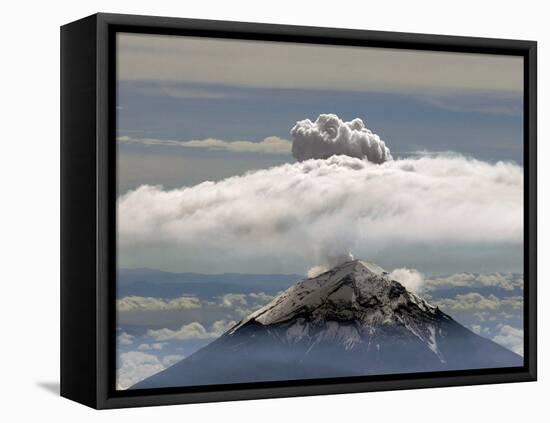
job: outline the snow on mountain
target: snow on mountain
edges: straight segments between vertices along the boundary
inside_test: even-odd
[[[343,317],[352,310],[357,314],[361,314],[363,324],[373,324],[391,320],[396,310],[405,303],[413,303],[424,311],[429,312],[434,312],[435,308],[417,296],[407,291],[398,283],[390,280],[387,273],[377,265],[358,260],[354,260],[336,267],[314,278],[306,279],[299,282],[277,297],[273,301],[249,316],[231,329],[230,334],[253,319],[265,325],[275,324],[292,319],[295,315],[306,312],[311,312],[314,318],[322,318],[323,313],[330,309],[336,315],[341,312]],[[376,301],[376,305],[368,302]]]

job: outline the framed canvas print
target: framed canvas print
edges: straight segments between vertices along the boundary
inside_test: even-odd
[[[106,408],[536,380],[536,42],[118,15],[97,14],[61,27],[61,152],[62,156],[61,395],[96,408]]]

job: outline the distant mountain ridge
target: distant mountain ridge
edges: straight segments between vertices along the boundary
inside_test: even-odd
[[[523,358],[489,340],[477,335],[458,323],[451,317],[389,278],[388,273],[375,264],[354,260],[340,265],[316,277],[299,281],[262,308],[246,317],[213,342],[172,366],[136,384],[129,389],[318,378],[502,367],[515,367],[523,365]]]
[[[267,294],[275,294],[286,289],[297,280],[302,278],[302,275],[292,274],[245,274],[235,273],[213,274],[202,274],[186,272],[182,273],[175,273],[143,268],[141,269],[120,269],[118,272],[117,297],[121,298],[125,296],[144,296],[149,297],[172,298],[185,294],[196,295],[203,297],[212,297],[229,293],[238,293],[263,292]]]

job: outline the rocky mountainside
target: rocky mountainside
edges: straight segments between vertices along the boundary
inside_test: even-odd
[[[483,368],[514,367],[523,365],[522,357],[472,332],[441,311],[388,277],[387,273],[375,264],[354,260],[340,265],[316,277],[300,281],[275,298],[272,302],[248,316],[215,341],[167,369],[136,384],[130,389],[302,379]]]

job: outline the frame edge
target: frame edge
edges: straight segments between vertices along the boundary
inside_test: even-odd
[[[60,266],[61,271],[60,292],[61,336],[60,355],[60,395],[91,407],[97,407],[96,388],[97,381],[96,368],[97,319],[96,296],[96,182],[96,148],[95,144],[96,132],[96,16],[92,15],[61,27],[60,41],[61,55],[61,108],[60,112],[61,156],[61,168],[60,177],[61,193],[60,216],[61,237]]]
[[[96,24],[96,36],[94,40],[97,46],[95,67],[96,95],[94,110],[97,116],[94,138],[97,156],[94,161],[97,172],[94,176],[97,187],[97,204],[95,251],[97,258],[95,270],[97,279],[94,307],[97,314],[94,321],[97,332],[94,338],[97,355],[94,368],[94,399],[88,402],[78,401],[99,409],[206,402],[318,395],[440,387],[533,381],[537,380],[536,353],[536,138],[536,42],[525,41],[372,31],[233,22],[111,14],[100,13],[84,19],[93,19]],[[109,87],[108,74],[110,68],[109,45],[109,27],[119,25],[143,25],[156,29],[163,27],[201,29],[217,27],[220,32],[236,32],[250,34],[290,34],[295,32],[299,36],[320,37],[324,34],[344,41],[359,37],[364,41],[368,39],[382,40],[388,37],[395,41],[404,37],[421,37],[425,46],[438,43],[451,48],[458,45],[466,45],[470,49],[485,45],[492,49],[510,47],[519,55],[524,54],[529,65],[527,75],[529,99],[528,136],[524,141],[528,146],[529,167],[528,182],[530,207],[528,219],[530,235],[529,241],[530,253],[526,260],[526,265],[530,270],[530,278],[534,281],[529,292],[529,324],[525,331],[529,331],[528,360],[529,365],[525,371],[516,373],[470,376],[454,376],[443,378],[421,378],[398,381],[389,381],[268,388],[254,388],[231,391],[226,390],[211,392],[128,396],[114,397],[110,395],[108,358],[109,354],[109,328],[107,317],[109,306],[109,274],[108,265],[110,255],[107,249],[109,236],[109,221],[108,204],[111,194],[108,189],[109,175],[106,164],[109,158],[109,128],[113,123],[109,121],[107,110],[113,95],[113,88]]]

